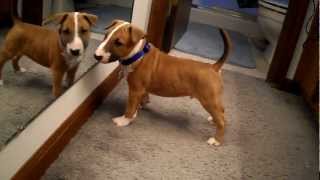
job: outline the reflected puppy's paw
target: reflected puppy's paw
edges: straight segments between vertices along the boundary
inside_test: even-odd
[[[4,84],[3,80],[0,80],[0,86],[3,86]]]
[[[213,124],[213,119],[210,115],[207,119],[210,124]]]
[[[212,138],[209,138],[207,142],[209,145],[220,146],[221,144],[221,143],[217,141],[214,137],[210,137]]]
[[[132,119],[128,118],[127,118],[123,115],[124,116],[117,117],[112,119],[115,124],[119,127],[123,127],[129,125]]]

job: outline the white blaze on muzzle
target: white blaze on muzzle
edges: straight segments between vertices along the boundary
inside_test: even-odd
[[[101,56],[103,57],[101,61],[104,62],[108,61],[108,59],[109,59],[111,55],[110,52],[106,52],[104,48],[110,40],[113,34],[122,27],[126,25],[131,24],[127,22],[124,22],[120,24],[111,31],[103,42],[100,44],[95,52],[96,57],[97,56]]]
[[[80,37],[79,36],[79,12],[75,12],[74,15],[74,36],[73,40],[69,43],[67,43],[67,49],[68,53],[71,53],[71,50],[79,50],[80,55],[83,53],[84,49],[84,45]]]

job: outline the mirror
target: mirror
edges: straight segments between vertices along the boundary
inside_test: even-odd
[[[11,22],[10,13],[8,17],[0,15],[0,66],[3,61],[2,75],[1,78],[3,83],[0,87],[0,150],[31,123],[33,119],[64,93],[70,87],[96,64],[93,55],[95,50],[103,38],[104,27],[114,19],[121,19],[130,21],[133,7],[133,0],[118,1],[112,0],[101,1],[95,0],[75,0],[57,1],[43,1],[42,7],[32,6],[28,6],[18,2],[18,12],[22,10],[34,12],[31,18],[22,17],[22,22],[26,19],[35,19],[40,14],[45,23],[42,27],[50,30],[37,30],[34,25],[21,25],[17,28]],[[48,54],[55,57],[63,57],[73,60],[63,64],[74,68],[76,63],[79,67],[75,70],[74,81],[70,83],[72,77],[71,68],[66,68],[57,62],[61,60],[60,58],[48,58]],[[75,17],[77,15],[79,28],[78,35],[83,45],[74,39],[75,35],[74,31]],[[61,93],[58,88],[59,80],[59,73],[63,71],[63,76]],[[10,51],[15,54],[7,60],[4,56],[5,52]],[[7,9],[7,16],[11,8],[1,1],[0,6]],[[60,13],[63,12],[73,12],[76,11],[80,14],[68,13]],[[19,67],[13,62],[19,58],[18,63]],[[63,68],[69,70],[62,70],[58,68]],[[94,20],[97,15],[98,21]],[[77,58],[81,56],[81,61]]]

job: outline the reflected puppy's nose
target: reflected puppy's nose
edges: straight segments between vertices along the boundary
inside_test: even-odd
[[[80,50],[78,49],[71,49],[70,51],[73,56],[79,56],[80,52]]]
[[[103,57],[104,56],[101,56],[94,54],[94,58],[99,61],[101,61]]]

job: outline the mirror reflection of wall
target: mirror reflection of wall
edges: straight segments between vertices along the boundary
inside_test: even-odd
[[[27,126],[38,114],[52,103],[57,98],[52,94],[53,74],[49,67],[44,67],[27,56],[23,55],[19,61],[19,65],[27,72],[15,72],[11,60],[7,61],[3,67],[2,74],[4,85],[0,87],[0,150]],[[28,4],[22,0],[18,0],[19,7],[16,11],[21,12],[27,8],[28,11],[32,11],[34,16],[41,16],[43,20],[56,13],[76,11],[85,12],[99,16],[99,20],[91,30],[92,32],[104,33],[104,27],[114,19],[121,19],[130,21],[133,4],[133,0],[117,1],[105,0],[93,0],[89,1],[81,0],[35,0],[33,5]],[[75,82],[79,79],[91,68],[97,63],[93,58],[93,53],[101,40],[92,38],[95,33],[91,33],[91,37],[87,40],[89,42],[75,75]],[[0,2],[0,48],[3,50],[5,38],[8,32],[13,26],[10,15],[12,9],[11,0],[4,0]],[[53,31],[58,32],[59,25],[51,24],[43,25]],[[63,86],[63,93],[67,91],[68,87],[64,75]],[[28,31],[28,34],[32,34],[35,39],[39,38],[36,33]],[[42,44],[39,46],[51,48],[52,44]],[[36,45],[30,49],[38,50],[40,48]],[[32,42],[23,42],[32,46]],[[22,16],[20,12],[18,16]],[[32,52],[36,54],[37,52]]]
[[[97,33],[104,33],[104,29],[106,25],[110,24],[113,19],[121,19],[126,21],[130,21],[131,19],[132,10],[133,6],[133,0],[124,0],[120,1],[114,0],[75,0],[75,6],[78,11],[91,13],[96,15],[100,17],[99,18],[97,25],[93,28],[93,31]]]

